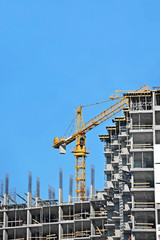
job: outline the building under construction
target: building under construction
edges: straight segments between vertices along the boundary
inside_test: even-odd
[[[76,140],[76,147],[73,151],[76,158],[76,167],[77,171],[75,179],[77,183],[76,188],[75,198],[72,197],[72,177],[70,181],[69,202],[63,202],[62,171],[60,168],[59,191],[59,200],[55,199],[53,188],[49,188],[49,200],[42,200],[40,197],[40,183],[37,179],[37,194],[35,199],[32,195],[32,177],[29,173],[27,199],[18,195],[23,203],[16,203],[8,193],[8,176],[6,176],[5,187],[5,193],[2,197],[0,212],[0,239],[7,240],[15,239],[20,240],[27,239],[57,239],[94,240],[99,239],[118,240],[160,240],[160,92],[159,88],[150,89],[143,87],[135,91],[128,91],[121,97],[117,94],[113,97],[120,100],[120,101],[90,121],[80,127],[70,138],[55,140],[54,147],[61,147],[60,151],[65,151],[65,146],[73,140]],[[123,117],[114,117],[112,126],[107,126],[103,135],[99,135],[99,139],[104,145],[105,166],[104,169],[104,190],[95,192],[94,189],[94,169],[92,166],[91,177],[91,191],[90,196],[87,196],[85,186],[85,159],[87,152],[85,148],[85,136],[86,132],[114,115],[121,110],[123,110]],[[79,117],[78,122],[80,122],[81,116],[81,111],[78,111]]]

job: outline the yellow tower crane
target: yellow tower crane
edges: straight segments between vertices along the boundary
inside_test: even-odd
[[[72,152],[74,153],[75,159],[75,196],[77,201],[81,200],[85,200],[86,194],[86,168],[85,164],[87,155],[89,153],[86,149],[86,133],[114,115],[121,111],[123,108],[127,108],[129,107],[128,102],[128,98],[122,93],[130,93],[137,92],[141,93],[143,92],[150,91],[150,88],[146,85],[143,86],[137,90],[133,91],[116,91],[113,95],[109,97],[109,100],[103,102],[112,101],[110,100],[120,99],[120,101],[119,101],[90,120],[84,124],[83,120],[82,109],[83,106],[79,106],[75,114],[76,114],[76,128],[75,132],[68,137],[60,137],[62,138],[55,137],[54,140],[52,147],[60,149],[60,153],[65,153],[66,151],[66,145],[70,144],[71,142],[76,141],[76,145],[74,150]],[[96,104],[85,105],[87,106],[94,105],[100,103],[94,103]]]

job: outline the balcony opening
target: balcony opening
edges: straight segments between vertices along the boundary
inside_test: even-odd
[[[160,111],[156,111],[155,114],[155,123],[156,125],[160,125]]]
[[[156,144],[160,144],[160,130],[156,130],[158,131],[155,131],[155,142]]]

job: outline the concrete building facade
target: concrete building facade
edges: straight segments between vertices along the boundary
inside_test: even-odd
[[[137,240],[146,239],[144,240],[160,239],[160,227],[159,229],[160,217],[159,207],[160,201],[160,90],[154,90],[143,94],[135,93],[125,94],[129,102],[129,109],[124,109],[124,116],[114,119],[115,126],[107,127],[108,135],[101,135],[100,138],[104,143],[104,154],[106,158],[105,173],[105,192],[112,197],[114,204],[114,214],[118,216],[112,218],[115,225],[115,236],[119,234],[121,239],[128,240],[128,239]]]
[[[62,189],[59,190],[59,204],[55,199],[41,200],[38,195],[36,199],[32,198],[31,190],[29,189],[27,196],[27,200],[20,204],[14,203],[10,205],[8,192],[5,193],[0,209],[0,240],[23,239],[81,239],[105,239],[112,240],[116,239],[123,240],[160,240],[160,91],[156,89],[145,93],[129,93],[125,95],[129,103],[129,108],[123,109],[123,117],[117,117],[113,119],[114,126],[107,126],[107,134],[98,136],[104,145],[105,166],[104,173],[104,190],[94,193],[92,185],[92,194],[88,200],[77,202],[71,202],[71,195],[69,202],[64,203],[62,195],[63,193]]]

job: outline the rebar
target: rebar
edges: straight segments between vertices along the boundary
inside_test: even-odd
[[[28,175],[28,192],[31,193],[32,191],[32,172],[29,172]]]
[[[9,177],[8,173],[6,173],[5,178],[5,194],[9,195],[8,194],[9,184]]]
[[[91,165],[91,185],[93,185],[94,187],[95,181],[95,169],[94,165]]]
[[[72,196],[73,192],[73,175],[70,175],[69,184],[69,195]]]
[[[63,177],[62,168],[59,168],[59,188],[62,189],[63,187]]]
[[[40,195],[40,178],[37,177],[36,182],[36,197],[38,197],[39,199]]]

